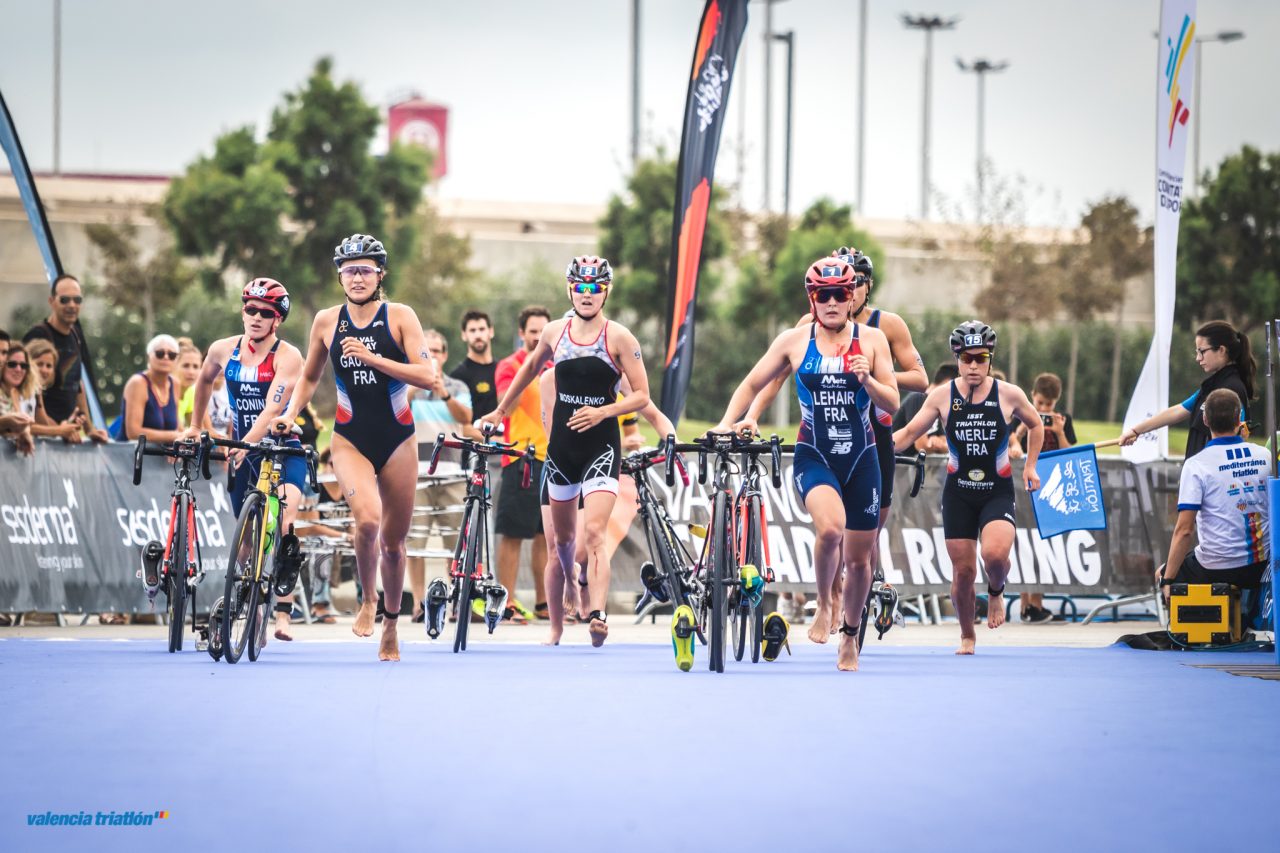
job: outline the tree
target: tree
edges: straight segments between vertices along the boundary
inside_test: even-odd
[[[1122,326],[1127,282],[1151,266],[1150,229],[1144,231],[1138,224],[1138,210],[1124,197],[1108,197],[1092,205],[1081,218],[1081,229],[1086,239],[1084,245],[1063,245],[1057,266],[1062,278],[1057,297],[1071,319],[1068,364],[1066,411],[1075,411],[1079,346],[1082,328],[1104,309],[1114,306],[1116,314],[1112,336],[1110,411],[1108,419],[1112,421],[1119,394],[1120,364],[1124,341]]]
[[[137,244],[137,225],[130,220],[114,224],[94,223],[86,226],[85,230],[91,244],[102,257],[104,282],[101,289],[108,303],[130,311],[141,311],[143,336],[148,340],[156,334],[158,312],[167,312],[179,303],[184,293],[194,280],[194,274],[169,243],[148,256]]]
[[[1183,329],[1205,320],[1223,318],[1247,333],[1272,316],[1280,299],[1280,151],[1265,155],[1251,146],[1244,146],[1240,153],[1227,157],[1204,187],[1202,197],[1184,203],[1180,219],[1175,316]]]
[[[171,183],[162,208],[181,252],[203,260],[203,279],[212,292],[220,290],[223,275],[234,270],[244,277],[267,274],[284,282],[298,304],[312,314],[328,294],[337,290],[336,278],[327,272],[333,247],[345,236],[357,231],[383,236],[388,212],[407,217],[420,205],[430,157],[422,149],[394,144],[384,157],[374,158],[369,147],[379,126],[379,109],[365,101],[355,83],[335,83],[329,58],[319,60],[306,84],[274,110],[265,142],[258,142],[251,127],[238,128],[215,140],[213,155],[200,158]],[[391,268],[411,250],[387,239]]]

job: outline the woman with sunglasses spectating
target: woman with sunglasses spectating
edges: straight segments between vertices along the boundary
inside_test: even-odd
[[[618,495],[621,452],[618,418],[644,408],[649,402],[648,384],[639,343],[628,329],[605,318],[603,310],[613,279],[608,260],[587,254],[572,259],[566,270],[567,289],[574,315],[547,323],[536,349],[527,357],[496,409],[480,420],[497,425],[515,405],[548,358],[553,360],[556,391],[543,476],[551,508],[551,537],[562,567],[574,566],[579,497],[583,504],[588,586],[591,603],[589,631],[593,646],[602,646],[608,634],[606,608],[611,568],[605,546],[607,524]],[[617,399],[622,376],[626,378],[632,391]]]
[[[338,402],[331,448],[332,466],[355,521],[354,547],[363,598],[352,630],[358,637],[373,635],[377,612],[377,582],[380,566],[385,605],[379,660],[399,661],[397,623],[404,585],[405,543],[412,517],[418,470],[418,453],[407,387],[430,388],[436,375],[420,321],[411,307],[384,300],[387,253],[382,243],[372,236],[356,233],[337,245],[333,259],[346,302],[318,312],[312,327],[304,367],[285,414],[273,422],[272,427],[286,432],[309,402],[329,360],[333,362]]]
[[[151,442],[170,442],[180,437],[176,385],[172,377],[179,353],[179,344],[171,335],[159,334],[147,343],[148,368],[130,378],[123,388],[121,419],[124,439],[132,441],[143,435]]]
[[[836,668],[846,671],[858,669],[857,634],[872,577],[871,555],[880,516],[881,477],[872,424],[872,405],[892,415],[900,403],[889,345],[883,331],[850,320],[850,310],[857,274],[853,264],[839,256],[821,257],[808,268],[804,282],[814,322],[782,332],[736,390],[715,432],[754,433],[755,419],[741,418],[755,398],[771,381],[788,370],[794,372],[802,415],[794,458],[793,481],[815,526],[814,562],[819,602],[809,633],[810,641],[826,644],[830,635],[832,583],[843,565],[847,574],[843,594],[843,616]]]
[[[1015,418],[1027,426],[1028,444],[1022,483],[1029,493],[1041,487],[1035,468],[1044,437],[1044,425],[1022,388],[992,378],[992,361],[997,339],[995,330],[979,320],[962,322],[950,335],[950,346],[958,361],[959,378],[930,392],[916,416],[893,436],[898,452],[906,450],[940,418],[944,425],[949,457],[942,501],[944,535],[953,573],[951,594],[962,634],[958,655],[973,655],[976,641],[974,626],[978,545],[981,537],[983,566],[988,576],[988,627],[993,630],[1004,623],[1003,595],[1015,533],[1014,492],[1009,454],[1010,422]]]

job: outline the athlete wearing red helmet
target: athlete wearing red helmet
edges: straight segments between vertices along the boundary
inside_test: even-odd
[[[855,267],[843,258],[828,256],[809,265],[803,281],[812,311],[811,323],[782,332],[736,390],[715,432],[756,431],[755,418],[743,417],[751,403],[776,377],[794,372],[803,416],[794,461],[794,485],[815,525],[814,564],[820,603],[808,636],[815,643],[827,643],[833,614],[832,586],[843,561],[849,576],[843,592],[841,638],[837,660],[839,670],[856,670],[858,661],[857,634],[871,581],[871,555],[879,520],[881,479],[871,420],[872,405],[891,413],[899,407],[899,396],[887,340],[881,331],[850,321],[849,305],[857,285]]]
[[[233,416],[230,438],[253,444],[266,437],[272,420],[285,409],[304,364],[299,349],[277,337],[278,328],[290,311],[290,297],[284,285],[272,278],[260,277],[250,280],[242,290],[242,334],[220,339],[211,344],[195,386],[192,423],[188,436],[198,435],[218,376],[223,375]],[[280,526],[285,532],[281,544],[283,564],[278,578],[296,577],[301,564],[299,544],[292,530],[302,498],[302,491],[306,478],[306,465],[303,459],[291,456],[283,462],[286,504]],[[230,497],[234,513],[238,514],[252,478],[256,477],[260,458],[236,452],[233,464],[237,465]],[[276,607],[274,636],[281,640],[292,640],[289,627],[292,595],[282,595]],[[287,592],[292,590],[292,582],[283,581],[288,587]]]

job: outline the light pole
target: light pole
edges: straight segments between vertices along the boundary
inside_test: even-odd
[[[1221,31],[1215,34],[1195,38],[1196,48],[1194,90],[1195,105],[1193,143],[1193,163],[1192,178],[1194,191],[1191,195],[1198,198],[1200,192],[1200,137],[1202,102],[1201,97],[1202,45],[1207,42],[1216,42],[1229,43],[1243,39],[1246,35],[1241,31]]]
[[[907,28],[924,30],[926,38],[924,69],[923,120],[922,147],[922,171],[920,216],[922,220],[928,219],[928,206],[930,190],[930,131],[931,109],[931,64],[933,36],[934,30],[952,30],[960,18],[956,17],[944,19],[938,16],[913,16],[905,14],[900,17],[902,22]]]
[[[60,101],[61,79],[61,0],[54,0],[53,9],[53,153],[53,174],[60,175]]]
[[[788,217],[790,213],[793,126],[794,68],[794,31],[773,34],[773,40],[785,43],[787,50],[787,70],[784,155],[783,197],[783,214]]]
[[[763,210],[769,211],[771,203],[771,178],[770,174],[771,160],[772,98],[772,43],[774,35],[773,28],[773,5],[783,0],[764,0],[765,6],[764,57],[764,92],[763,179]]]
[[[960,71],[976,73],[978,97],[977,104],[977,133],[976,166],[978,209],[978,218],[982,221],[985,198],[984,190],[985,138],[984,128],[985,118],[985,74],[1001,72],[1008,67],[1008,61],[992,62],[986,59],[978,59],[968,64],[958,57],[956,61]]]
[[[630,152],[633,172],[638,162],[640,145],[640,97],[641,85],[640,81],[641,27],[641,0],[631,0],[631,21],[632,36],[631,45],[632,73],[631,100],[631,129]]]
[[[859,25],[858,94],[856,181],[857,185],[856,206],[858,216],[865,216],[864,200],[865,128],[866,94],[867,21],[867,0],[860,0]]]

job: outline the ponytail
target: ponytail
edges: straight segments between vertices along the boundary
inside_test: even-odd
[[[1257,371],[1257,363],[1252,353],[1250,339],[1242,332],[1237,330],[1228,322],[1220,320],[1206,323],[1197,330],[1196,336],[1204,338],[1213,348],[1224,347],[1227,351],[1228,363],[1234,363],[1237,367],[1238,372],[1247,394],[1246,401],[1255,397],[1255,379]]]

